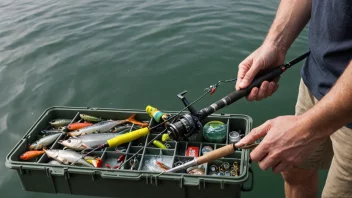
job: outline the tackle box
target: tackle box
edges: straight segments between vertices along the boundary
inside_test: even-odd
[[[44,154],[36,159],[29,161],[20,161],[19,156],[26,151],[28,144],[34,142],[40,132],[48,126],[49,121],[59,118],[72,119],[72,123],[79,120],[79,114],[86,114],[107,119],[118,120],[125,119],[134,114],[137,120],[150,123],[152,119],[146,112],[141,110],[119,109],[72,107],[51,107],[45,111],[6,157],[6,166],[16,171],[23,188],[26,191],[54,193],[108,197],[130,198],[140,197],[147,198],[161,195],[170,198],[193,198],[197,197],[206,198],[213,198],[217,196],[228,197],[241,197],[241,191],[249,191],[253,189],[254,178],[249,157],[249,150],[239,150],[228,156],[205,164],[205,175],[192,175],[182,171],[160,175],[159,172],[153,172],[145,168],[144,164],[153,157],[160,157],[172,161],[172,168],[175,162],[190,160],[194,157],[187,157],[185,153],[188,146],[195,146],[199,148],[199,155],[202,155],[201,150],[202,146],[210,146],[214,149],[222,147],[229,143],[228,135],[230,131],[237,131],[245,135],[251,130],[252,120],[248,115],[226,114],[213,114],[204,120],[202,125],[213,120],[221,121],[227,124],[227,139],[222,143],[207,142],[203,137],[201,132],[193,141],[183,142],[167,141],[169,148],[165,149],[158,148],[152,144],[146,146],[149,141],[156,137],[157,133],[150,133],[146,136],[120,146],[118,151],[114,148],[109,148],[102,151],[96,151],[92,155],[102,157],[103,165],[109,163],[111,167],[115,166],[118,157],[126,154],[125,161],[135,154],[138,161],[137,166],[132,171],[129,162],[119,169],[111,169],[106,167],[96,168],[68,165],[54,165],[48,164],[49,158]],[[218,165],[225,162],[232,164],[237,162],[239,169],[238,176],[225,176],[211,175],[209,169],[210,165]],[[61,135],[49,148],[62,150],[63,146],[57,142],[65,137]],[[164,112],[173,115],[177,113],[172,111]],[[143,150],[136,154],[141,149]]]

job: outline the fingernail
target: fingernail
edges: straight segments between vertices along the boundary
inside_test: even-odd
[[[234,145],[237,147],[242,147],[244,144],[241,142],[239,142]]]

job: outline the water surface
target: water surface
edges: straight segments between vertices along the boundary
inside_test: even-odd
[[[190,101],[203,93],[204,88],[222,79],[236,78],[238,64],[261,44],[274,17],[279,1],[235,0],[213,1],[209,0],[179,1],[160,0],[138,1],[114,1],[110,0],[100,1],[95,0],[77,1],[70,0],[62,1],[47,0],[43,1],[22,0],[10,1],[0,1],[0,148],[0,172],[0,194],[7,197],[11,195],[17,197],[72,197],[64,195],[51,195],[23,191],[15,172],[5,167],[5,156],[21,138],[44,110],[52,106],[82,106],[133,109],[143,109],[149,104],[164,110],[178,110],[183,107],[175,95],[184,90],[189,90],[187,95]],[[249,102],[242,100],[220,111],[225,113],[248,114],[254,119],[254,127],[279,115],[293,114],[299,80],[300,64],[291,69],[280,80],[281,87],[275,95],[269,99],[259,102]],[[283,197],[282,178],[270,171],[262,172],[255,163],[255,189],[249,193],[243,193],[243,197]],[[306,28],[289,51],[287,60],[294,58],[307,50],[307,33]],[[221,86],[213,96],[209,96],[196,104],[197,109],[206,106],[233,90],[233,84]],[[275,191],[267,190],[275,186]],[[321,176],[325,178],[325,171]]]

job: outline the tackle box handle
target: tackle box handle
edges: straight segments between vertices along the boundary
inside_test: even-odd
[[[109,179],[113,179],[130,180],[136,181],[140,180],[142,175],[133,175],[130,173],[123,174],[121,173],[106,173],[102,172],[101,175],[102,178]]]
[[[241,190],[244,192],[252,191],[254,186],[254,173],[252,169],[252,167],[248,167],[250,168],[248,170],[251,176],[251,182],[249,187],[244,187],[246,186],[242,185]]]

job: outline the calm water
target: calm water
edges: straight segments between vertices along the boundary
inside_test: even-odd
[[[21,138],[42,112],[47,108],[53,106],[84,106],[144,109],[146,105],[151,104],[163,110],[177,110],[183,107],[176,95],[187,88],[189,100],[196,98],[205,88],[221,79],[228,79],[237,76],[237,66],[249,53],[260,45],[273,19],[279,1],[269,0],[265,1],[255,0],[226,0],[218,2],[208,0],[180,1],[156,0],[142,1],[99,1],[95,0],[77,1],[70,0],[64,1],[40,1],[24,0],[8,1],[0,1],[0,160],[0,193],[2,197],[12,195],[16,197],[68,197],[64,195],[50,195],[38,193],[24,192],[14,171],[7,169],[4,164],[6,155]],[[299,80],[299,70],[302,65],[297,65],[282,77],[280,90],[271,98],[263,101],[250,103],[243,100],[228,107],[220,112],[246,114],[252,117],[256,126],[273,117],[286,114],[293,114]],[[270,171],[262,172],[255,163],[255,189],[249,193],[243,193],[243,197],[283,197],[282,179]],[[286,60],[296,57],[307,50],[307,30],[305,29],[290,50]],[[233,90],[233,85],[224,85],[212,96],[207,97],[195,106],[201,108]],[[325,178],[326,173],[322,171],[321,176]],[[267,190],[275,186],[275,191]]]

